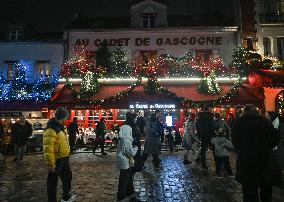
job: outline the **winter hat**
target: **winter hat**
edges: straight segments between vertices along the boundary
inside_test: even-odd
[[[55,113],[55,118],[58,120],[66,119],[68,115],[68,112],[63,108],[58,108]]]

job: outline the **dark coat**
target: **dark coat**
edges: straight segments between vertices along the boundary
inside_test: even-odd
[[[232,132],[232,142],[237,152],[236,169],[236,179],[239,183],[254,186],[268,185],[269,186],[273,184],[272,181],[273,172],[272,163],[272,148],[276,146],[279,140],[279,136],[276,130],[270,122],[266,118],[259,116],[254,116],[250,115],[248,116],[241,117],[237,120]]]
[[[69,137],[69,139],[75,140],[76,138],[76,134],[79,133],[78,124],[75,122],[71,122],[68,127],[67,129]]]
[[[123,124],[124,125],[129,125],[132,129],[133,145],[133,146],[137,146],[137,147],[141,146],[140,140],[141,138],[141,136],[138,130],[138,128],[136,124],[132,122],[126,120]]]
[[[99,122],[96,127],[96,137],[103,139],[105,138],[105,124],[103,122]]]
[[[137,119],[136,123],[140,131],[143,131],[145,126],[146,126],[146,121],[144,117],[137,117]]]
[[[209,142],[211,138],[215,135],[214,126],[214,121],[213,114],[210,112],[200,112],[198,116],[198,117],[196,124],[196,128],[198,137],[202,140],[201,141]]]
[[[149,154],[147,155],[152,154],[157,155],[160,153],[161,145],[161,133],[160,135],[162,128],[160,127],[162,127],[161,123],[159,121],[155,121],[153,122],[149,120],[146,126],[146,135],[145,140],[144,153]]]
[[[16,122],[12,128],[11,133],[12,139],[12,143],[16,145],[25,145],[27,143],[28,139],[32,134],[33,131],[32,126],[27,120],[24,125],[22,125],[18,122]]]

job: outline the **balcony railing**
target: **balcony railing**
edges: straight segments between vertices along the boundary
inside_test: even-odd
[[[279,13],[281,14],[275,13],[263,13],[265,14],[261,14],[260,17],[260,22],[263,23],[284,23],[284,13]]]

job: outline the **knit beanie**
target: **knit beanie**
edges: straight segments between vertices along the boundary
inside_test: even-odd
[[[58,108],[55,113],[55,117],[57,120],[66,119],[68,115],[68,112],[63,108]]]

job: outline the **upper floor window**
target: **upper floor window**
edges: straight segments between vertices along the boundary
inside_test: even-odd
[[[212,50],[208,49],[209,50],[205,49],[200,49],[202,50],[195,50],[195,55],[199,57],[200,57],[201,60],[205,62],[208,62],[212,56]]]
[[[280,37],[278,38],[277,39],[278,54],[278,58],[280,61],[284,61],[284,37]]]
[[[9,80],[12,80],[14,75],[15,75],[16,71],[15,73],[16,69],[16,64],[19,62],[17,61],[5,61],[4,68],[4,72],[3,72],[5,77]]]
[[[140,55],[141,57],[142,63],[144,66],[148,64],[152,61],[153,61],[157,59],[157,51],[155,50],[148,50],[144,51],[140,51]]]
[[[18,40],[24,39],[23,38],[23,26],[11,26],[9,29],[9,40],[13,41]]]
[[[277,7],[278,13],[279,13],[283,14],[284,12],[284,0],[278,0],[278,4]]]
[[[157,14],[153,13],[142,13],[142,19],[143,27],[145,28],[149,28],[156,27],[156,24]]]
[[[268,37],[264,37],[263,40],[263,46],[264,52],[264,56],[271,56],[272,55],[271,50],[271,39]]]
[[[39,74],[44,75],[42,76],[48,77],[50,75],[51,71],[51,66],[49,61],[37,61],[36,70],[35,68],[36,73],[35,71],[35,76],[37,76]]]
[[[247,41],[246,45],[248,50],[253,50],[253,38],[249,37],[248,37],[246,43]]]

